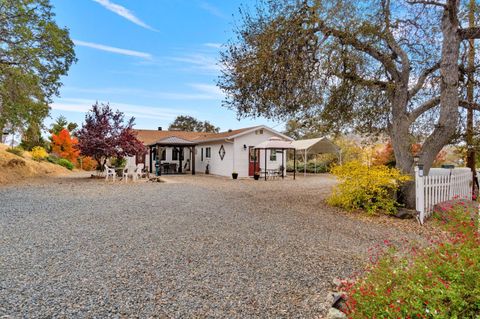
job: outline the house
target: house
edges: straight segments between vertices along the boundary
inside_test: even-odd
[[[136,130],[137,138],[147,146],[149,152],[144,156],[137,156],[136,163],[144,163],[150,172],[154,173],[159,169],[162,174],[192,172],[208,172],[215,175],[228,176],[235,172],[241,177],[253,176],[255,171],[263,170],[265,154],[268,168],[278,168],[286,166],[286,152],[282,155],[282,150],[254,150],[255,146],[274,137],[287,141],[292,141],[291,138],[264,125],[216,133],[191,132],[183,131],[165,131],[160,128],[156,130]]]

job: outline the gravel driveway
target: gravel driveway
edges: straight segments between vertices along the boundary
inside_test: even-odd
[[[168,183],[141,182],[133,184],[114,183],[84,178],[64,178],[13,186],[0,187],[0,316],[23,317],[98,317],[221,318],[319,318],[325,311],[324,303],[333,278],[350,275],[365,262],[367,249],[386,238],[399,238],[403,233],[398,227],[386,227],[380,223],[367,221],[329,208],[322,202],[335,181],[329,176],[309,177],[283,181],[234,180],[200,175],[168,178]]]

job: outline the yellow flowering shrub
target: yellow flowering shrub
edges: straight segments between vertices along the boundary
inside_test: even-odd
[[[380,212],[388,214],[392,214],[396,212],[398,205],[396,198],[396,192],[402,184],[410,180],[411,176],[403,175],[397,168],[390,168],[384,165],[372,166],[365,165],[358,161],[352,161],[341,165],[336,166],[330,171],[338,178],[339,183],[334,189],[328,200],[329,205],[341,207],[348,210],[355,210],[359,209],[364,210],[371,215]]]
[[[43,147],[39,146],[34,146],[31,152],[32,159],[39,161],[45,159],[48,155],[47,151]]]

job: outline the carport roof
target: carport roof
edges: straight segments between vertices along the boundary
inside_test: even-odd
[[[319,138],[301,140],[297,140],[292,142],[292,146],[297,150],[302,151],[306,151],[311,154],[332,153],[338,152],[338,147],[326,137]]]

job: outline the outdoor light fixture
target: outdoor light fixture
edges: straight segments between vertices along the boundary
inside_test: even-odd
[[[245,143],[243,146],[244,151],[245,150],[247,149],[247,145]]]
[[[424,167],[424,166],[425,165],[421,164],[416,165],[418,166],[418,173],[420,177],[423,177]]]

